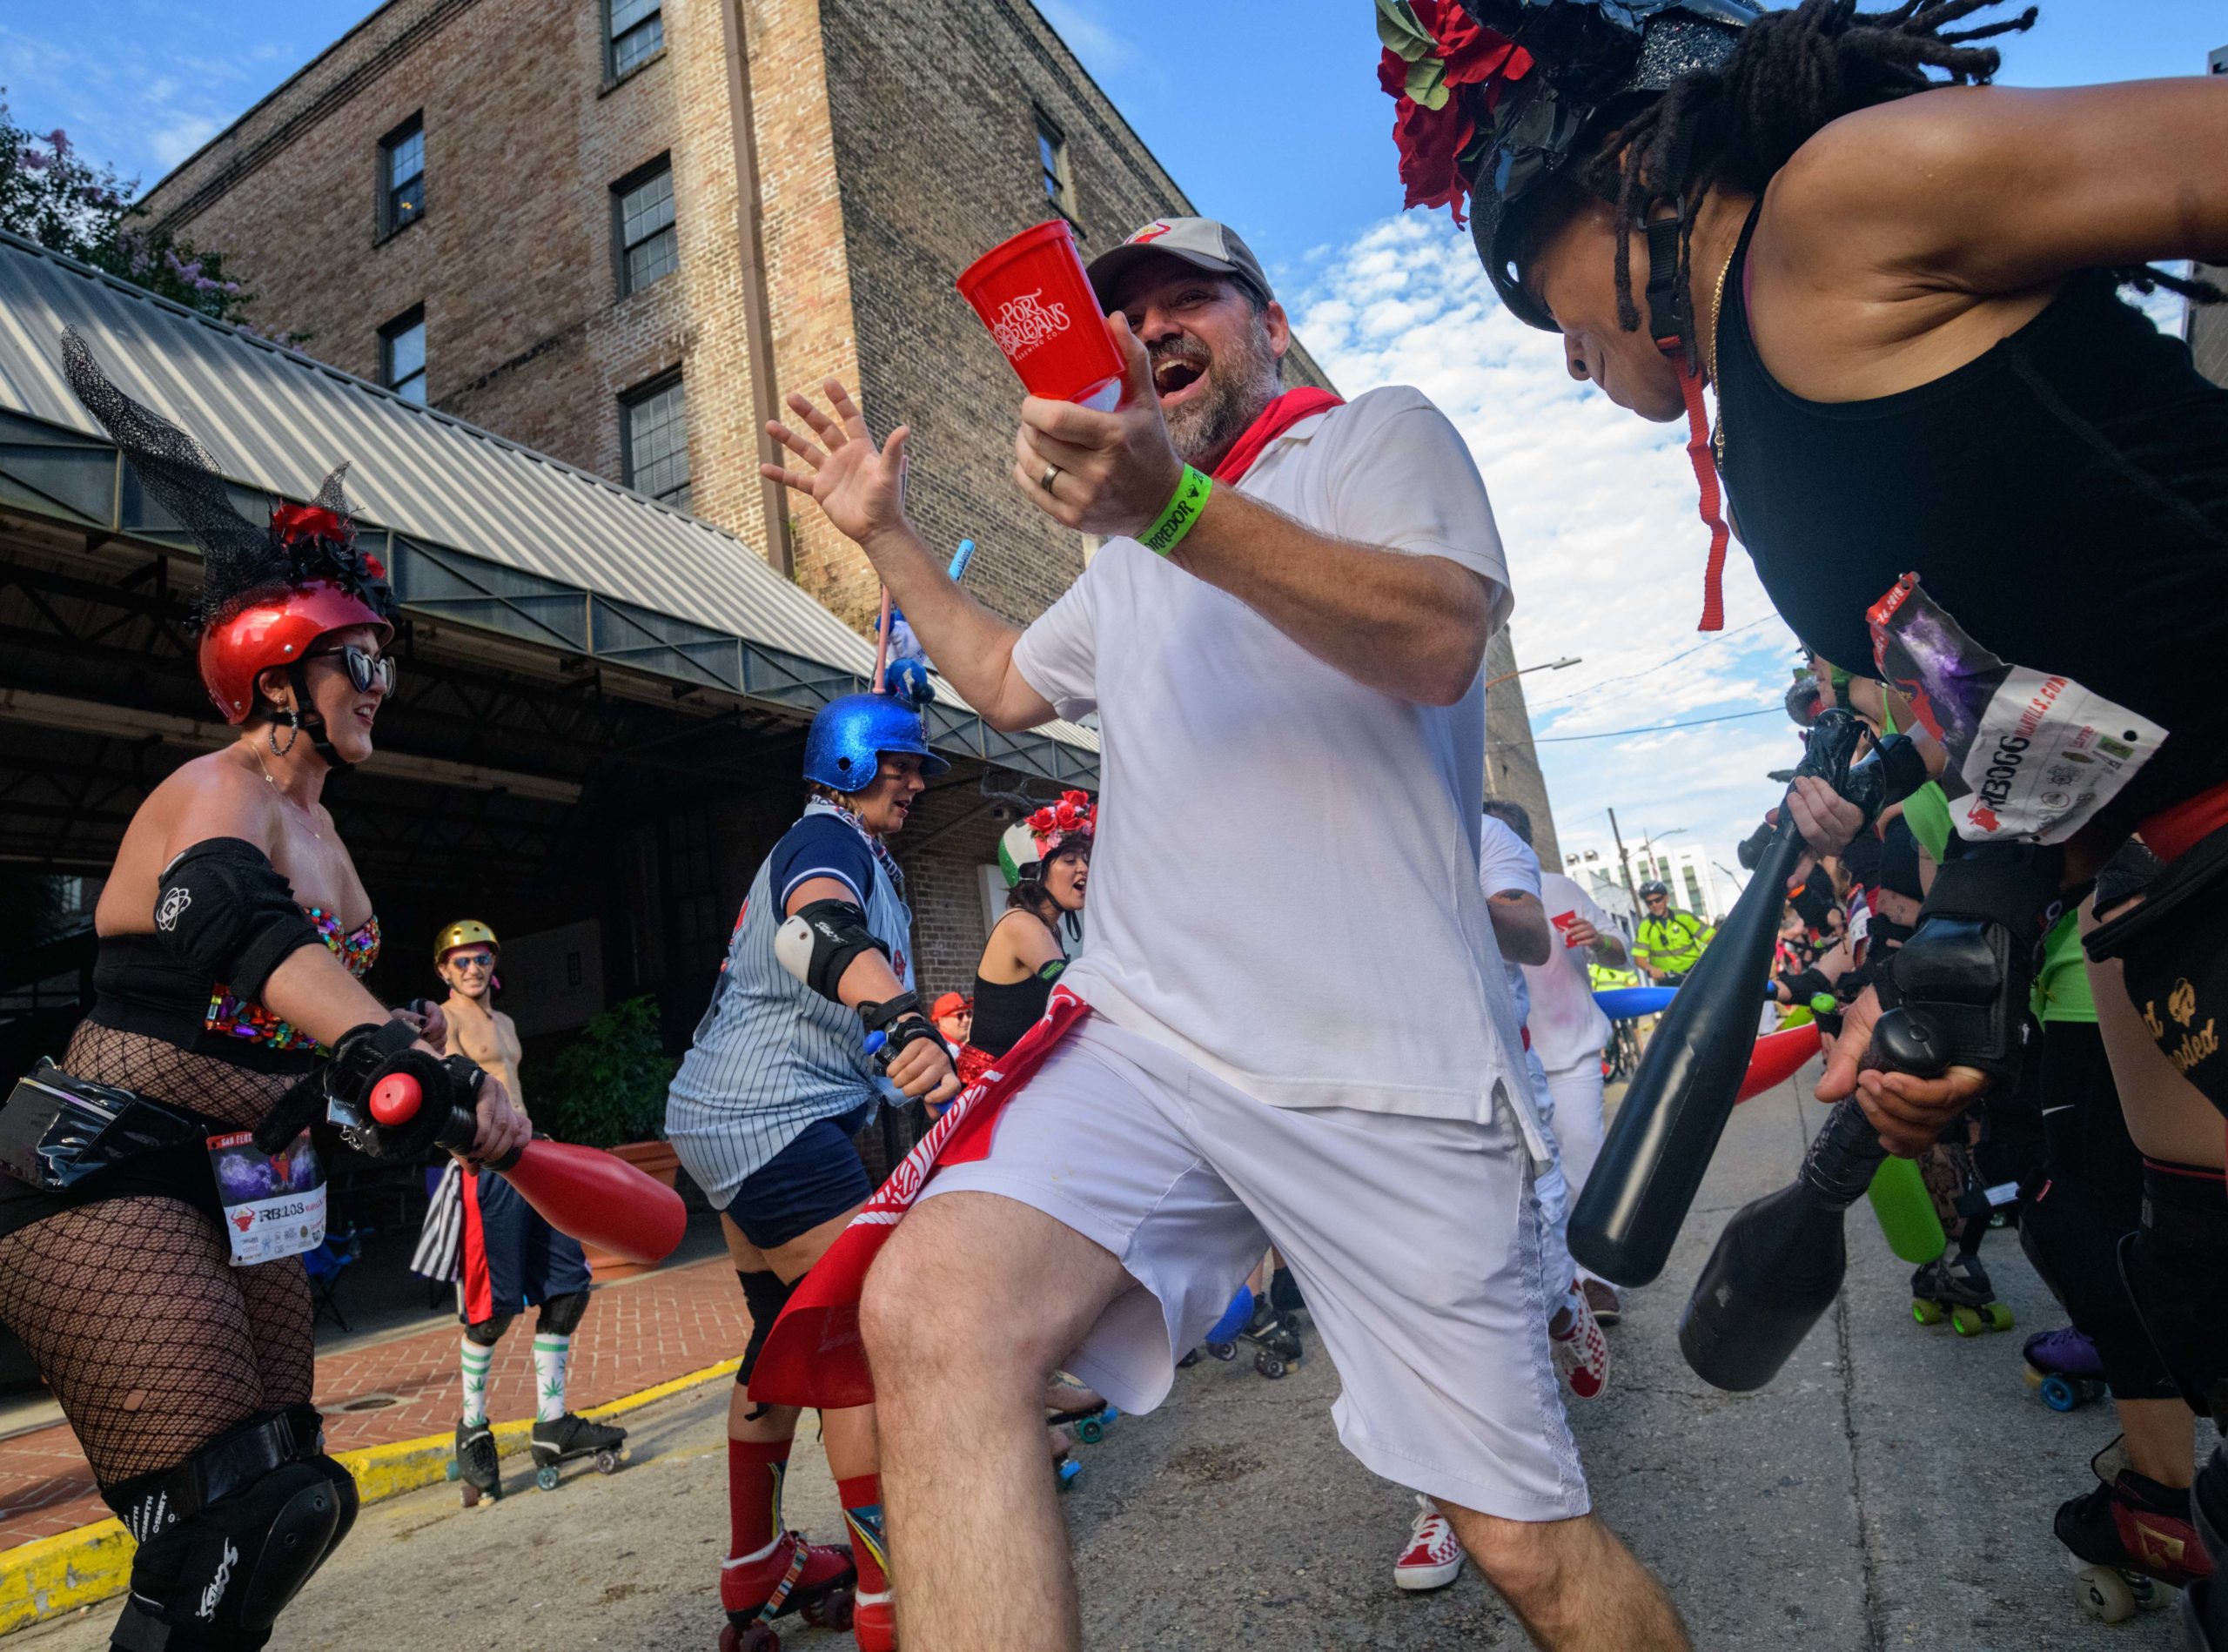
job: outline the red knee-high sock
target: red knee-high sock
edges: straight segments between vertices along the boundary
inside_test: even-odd
[[[783,1481],[792,1441],[762,1442],[732,1440],[728,1442],[731,1537],[728,1560],[737,1561],[761,1558],[784,1531],[781,1504]]]
[[[878,1595],[888,1591],[886,1544],[878,1474],[868,1474],[838,1480],[837,1487],[850,1538],[857,1575],[856,1588],[861,1596]]]

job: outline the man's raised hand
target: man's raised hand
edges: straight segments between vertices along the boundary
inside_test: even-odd
[[[830,378],[821,386],[829,408],[826,412],[803,394],[790,393],[786,403],[818,440],[815,442],[778,421],[768,421],[767,433],[801,462],[802,467],[761,464],[762,475],[812,498],[837,529],[865,548],[878,534],[909,529],[903,514],[904,448],[910,431],[904,426],[892,431],[885,445],[877,450],[862,414],[842,381]]]
[[[1064,526],[1097,535],[1134,534],[1147,530],[1175,495],[1184,467],[1170,440],[1155,392],[1148,352],[1119,312],[1105,320],[1125,364],[1121,400],[1113,412],[1100,413],[1077,404],[1032,396],[1023,400],[1012,476],[1015,485],[1031,503]]]

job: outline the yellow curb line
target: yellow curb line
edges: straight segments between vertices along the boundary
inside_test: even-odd
[[[127,1588],[135,1546],[120,1522],[113,1518],[0,1550],[5,1575],[0,1578],[0,1635],[117,1595]],[[453,1436],[443,1434],[367,1447],[339,1454],[337,1459],[355,1478],[360,1503],[371,1503],[445,1481],[453,1447]],[[740,1360],[730,1359],[583,1412],[590,1420],[616,1416],[730,1375],[739,1368]],[[520,1420],[496,1426],[499,1451],[508,1455],[526,1447],[532,1423]]]

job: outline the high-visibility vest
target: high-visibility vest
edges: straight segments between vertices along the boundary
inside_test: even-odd
[[[1691,970],[1716,932],[1714,927],[1686,912],[1672,910],[1661,921],[1644,915],[1639,922],[1634,954],[1658,969],[1676,974]]]

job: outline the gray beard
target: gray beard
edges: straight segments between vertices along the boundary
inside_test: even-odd
[[[1279,365],[1269,346],[1266,331],[1258,319],[1243,351],[1213,365],[1207,375],[1206,393],[1165,413],[1165,423],[1174,448],[1186,464],[1207,469],[1220,460],[1282,389]]]

